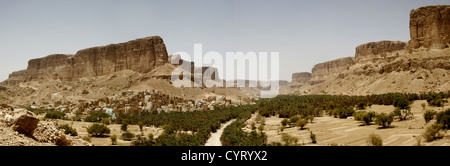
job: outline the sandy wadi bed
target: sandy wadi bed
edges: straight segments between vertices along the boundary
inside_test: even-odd
[[[361,126],[361,122],[355,120],[351,117],[343,119],[334,118],[326,115],[322,117],[315,117],[313,123],[308,123],[305,130],[299,130],[299,127],[286,128],[283,132],[299,139],[299,144],[311,146],[317,145],[320,146],[327,146],[333,144],[352,146],[367,146],[369,142],[367,142],[369,135],[373,133],[379,135],[383,141],[383,146],[414,146],[417,142],[415,137],[420,136],[426,129],[429,126],[435,122],[435,119],[426,125],[423,115],[425,111],[420,104],[427,102],[423,100],[419,101],[415,101],[411,106],[411,111],[414,115],[413,119],[402,121],[394,121],[391,128],[383,129],[378,129],[378,125]],[[281,135],[279,131],[283,118],[273,117],[266,118],[264,131],[268,136],[268,142],[281,142]],[[446,133],[445,137],[431,142],[425,142],[422,138],[422,145],[433,146],[450,146],[450,134]],[[396,109],[392,106],[374,105],[370,108],[365,109],[367,110],[374,111],[378,113],[389,113]],[[311,144],[310,131],[312,131],[316,136],[317,140],[317,144]],[[442,111],[442,107],[433,107],[427,106],[425,110],[431,110]],[[447,104],[444,109],[450,108]]]

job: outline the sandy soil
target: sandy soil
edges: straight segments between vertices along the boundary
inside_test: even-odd
[[[367,142],[368,136],[373,133],[380,135],[383,141],[383,146],[411,146],[416,144],[416,136],[420,136],[428,126],[435,122],[433,119],[430,123],[426,124],[423,115],[424,111],[421,105],[422,103],[426,103],[426,101],[415,101],[412,105],[412,113],[414,114],[414,118],[406,121],[394,121],[391,125],[394,127],[386,129],[378,129],[378,125],[361,126],[361,122],[356,121],[351,117],[347,119],[339,119],[328,116],[320,117],[316,117],[312,123],[308,123],[305,130],[301,130],[297,127],[287,128],[282,132],[299,138],[299,144],[310,145],[317,145],[326,146],[332,144],[355,146],[366,146]],[[268,136],[268,142],[281,142],[281,134],[279,134],[279,129],[282,118],[272,117],[266,119],[266,125],[264,131]],[[450,133],[447,133],[445,138],[428,143],[422,140],[422,145],[433,146],[450,146]],[[394,106],[388,106],[374,105],[366,110],[374,111],[379,113],[383,112],[388,113],[394,110]],[[311,144],[310,135],[310,130],[316,135],[318,144]],[[442,111],[442,107],[433,107],[427,106],[426,109],[430,109],[438,111]],[[447,104],[444,109],[450,108]]]
[[[233,122],[236,120],[234,119],[232,120],[231,120],[221,125],[220,129],[219,129],[214,133],[212,133],[210,138],[207,141],[205,145],[206,146],[222,146],[220,139],[220,138],[222,134],[224,129]]]
[[[111,141],[110,136],[115,135],[119,138],[117,140],[118,146],[129,146],[131,142],[132,141],[125,141],[120,138],[123,132],[120,128],[121,128],[121,124],[110,124],[112,125],[107,125],[109,129],[110,127],[111,133],[106,137],[92,137],[91,139],[91,143],[95,146],[111,146]],[[138,125],[128,125],[128,131],[136,135],[141,134],[146,137],[151,133],[156,137],[157,137],[164,132],[162,128],[150,127],[145,127],[144,125],[143,132],[141,132]],[[88,136],[87,129],[85,128],[95,123],[87,122],[82,122],[72,121],[60,120],[57,122],[61,125],[66,124],[68,124],[77,130],[79,136],[83,137]]]

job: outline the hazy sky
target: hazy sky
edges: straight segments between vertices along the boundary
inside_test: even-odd
[[[78,50],[91,47],[123,42],[149,36],[160,35],[164,40],[169,54],[181,51],[192,52],[194,43],[203,43],[203,52],[216,51],[224,54],[228,51],[273,51],[280,52],[280,79],[291,80],[291,73],[309,71],[318,63],[343,57],[354,56],[355,47],[366,42],[385,40],[409,41],[409,12],[421,6],[450,4],[449,0],[358,0],[254,0],[147,0],[143,1],[85,0],[70,1],[66,0],[0,0],[0,80],[5,80],[11,72],[26,69],[28,60],[58,53],[75,54]]]

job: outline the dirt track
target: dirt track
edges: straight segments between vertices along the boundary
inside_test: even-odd
[[[221,128],[216,131],[216,132],[211,134],[211,136],[207,141],[205,145],[206,146],[222,146],[220,139],[220,138],[222,134],[224,129],[233,122],[236,120],[234,119],[232,120],[231,120],[223,124],[222,124]]]

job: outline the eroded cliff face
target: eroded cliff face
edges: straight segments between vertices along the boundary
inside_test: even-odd
[[[308,83],[308,82],[311,78],[311,73],[309,72],[299,72],[301,73],[296,73],[292,74],[292,83],[295,83],[299,85],[303,85],[307,83]]]
[[[390,61],[396,57],[397,57],[399,52],[406,51],[408,46],[408,44],[404,42],[398,41],[381,41],[377,42],[371,42],[360,45],[356,47],[355,52],[355,60],[359,62],[365,61],[369,61],[376,62],[381,60]]]
[[[450,37],[450,8],[449,4],[444,6],[428,6],[419,8],[411,11],[410,14],[410,35],[411,39],[409,42],[409,49],[411,50],[416,49],[421,47],[435,49],[442,49],[450,46]]]
[[[355,64],[354,58],[352,57],[345,57],[347,58],[342,58],[330,61],[317,64],[312,68],[312,74],[310,82],[310,84],[316,84],[320,83],[329,76],[339,73],[346,70],[351,66]]]
[[[97,47],[81,50],[77,52],[73,59],[73,77],[78,78],[88,76],[99,76],[114,73],[126,69],[135,71],[141,73],[146,73],[168,62],[168,56],[165,45],[161,37],[157,36],[139,39],[119,44],[113,44],[102,47]]]
[[[42,58],[33,59],[28,62],[28,66],[26,70],[20,72],[20,74],[11,74],[9,79],[4,82],[8,84],[17,84],[18,82],[29,81],[38,78],[49,78],[67,81],[77,80],[78,78],[85,77],[98,76],[110,74],[124,70],[130,70],[141,73],[147,73],[158,67],[168,63],[168,56],[165,45],[161,37],[157,36],[154,36],[135,40],[124,43],[107,45],[107,46],[89,48],[78,51],[75,55],[59,54],[50,55]]]

